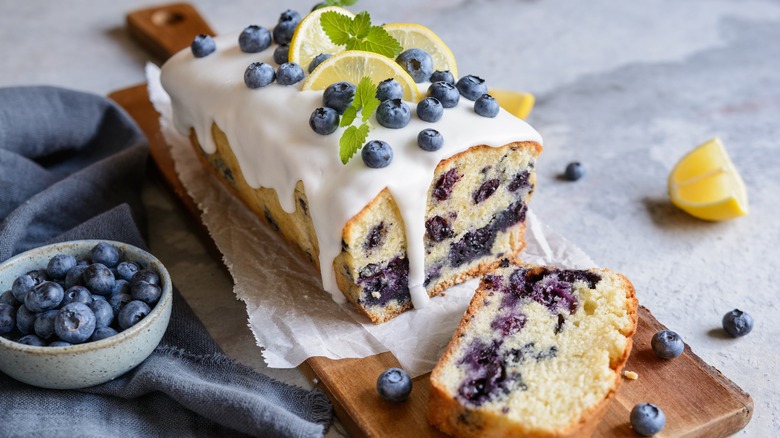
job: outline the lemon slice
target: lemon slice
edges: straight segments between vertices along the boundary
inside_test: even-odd
[[[321,15],[326,12],[331,11],[340,13],[353,19],[354,14],[348,10],[340,7],[331,6],[318,9],[312,12],[302,19],[297,28],[290,43],[288,60],[299,64],[304,70],[308,69],[309,65],[314,58],[320,54],[329,54],[334,55],[345,50],[344,46],[335,45],[323,30],[320,21]]]
[[[423,50],[431,56],[433,61],[434,70],[444,71],[448,70],[453,74],[455,78],[459,78],[457,70],[456,62],[453,54],[444,42],[432,31],[426,27],[418,24],[397,23],[383,25],[384,29],[400,43],[404,51],[413,48],[418,48]]]
[[[417,85],[409,74],[398,64],[394,60],[375,53],[356,50],[350,50],[336,54],[319,65],[308,77],[302,86],[302,90],[323,90],[332,84],[341,81],[346,81],[357,85],[363,77],[369,77],[375,85],[388,78],[393,78],[400,84],[404,91],[403,100],[417,103],[421,98]]]
[[[719,221],[731,219],[748,214],[748,200],[746,187],[742,179],[729,157],[719,138],[713,138],[685,155],[675,166],[669,176],[668,183],[669,193],[673,204],[695,217],[706,220]]]
[[[533,94],[501,89],[490,89],[489,94],[494,97],[502,108],[521,119],[525,119],[530,113],[534,106],[535,98]]]

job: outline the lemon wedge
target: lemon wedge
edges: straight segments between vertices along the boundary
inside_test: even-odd
[[[711,221],[720,221],[748,215],[748,200],[746,186],[733,164],[719,138],[713,138],[693,150],[681,158],[669,175],[668,184],[669,193],[673,204],[695,217]]]
[[[490,89],[489,94],[494,97],[502,108],[521,119],[525,119],[530,113],[534,106],[535,98],[533,94],[501,89]]]
[[[334,55],[344,51],[345,47],[334,44],[323,30],[320,20],[323,13],[331,11],[353,18],[354,14],[348,10],[337,6],[331,6],[318,9],[312,12],[302,19],[297,28],[290,43],[288,61],[297,63],[305,70],[307,70],[312,60],[317,56],[321,54],[329,54]]]
[[[455,78],[458,78],[457,66],[454,55],[444,42],[432,31],[428,28],[418,24],[400,23],[384,24],[384,29],[400,43],[404,51],[413,48],[417,48],[426,52],[432,57],[434,70],[444,71],[448,70],[453,74]]]
[[[370,52],[355,50],[349,50],[336,54],[319,65],[308,77],[302,86],[302,90],[323,90],[335,82],[346,81],[357,85],[363,77],[369,77],[375,85],[388,78],[393,78],[400,84],[404,91],[403,100],[417,103],[421,98],[417,85],[409,74],[398,64],[393,60],[382,55]]]

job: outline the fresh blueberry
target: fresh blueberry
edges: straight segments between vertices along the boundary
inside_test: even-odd
[[[304,77],[304,72],[300,65],[296,63],[292,62],[288,62],[281,64],[277,70],[277,76],[276,81],[281,85],[292,85],[297,83],[301,81]]]
[[[58,307],[64,298],[64,290],[59,284],[52,281],[48,281],[42,283],[31,290],[25,297],[24,304],[31,312],[41,312]]]
[[[84,264],[78,264],[67,273],[65,277],[65,288],[69,288],[76,285],[84,285],[83,274],[87,267],[88,267],[88,263],[84,260]]]
[[[288,62],[289,54],[289,45],[285,44],[283,45],[279,45],[275,48],[273,56],[274,62],[281,65],[282,64]]]
[[[282,13],[277,24],[273,30],[273,39],[279,44],[289,44],[298,25],[301,20],[301,15],[297,12],[292,10],[288,10]]]
[[[54,324],[56,316],[60,311],[56,309],[52,309],[38,314],[34,322],[33,328],[36,335],[43,339],[49,339],[55,333]]]
[[[26,307],[24,304],[18,307],[16,314],[16,326],[19,331],[23,334],[29,334],[34,333],[34,325],[35,319],[37,315]]]
[[[314,70],[316,68],[323,62],[328,59],[333,55],[329,54],[326,54],[322,53],[318,55],[310,62],[310,63],[308,67],[308,73],[312,73]]]
[[[0,303],[0,335],[11,333],[16,326],[16,308],[10,304],[4,303]]]
[[[752,331],[754,323],[753,318],[748,314],[738,309],[734,309],[723,316],[722,323],[723,328],[731,337],[740,337],[746,335]]]
[[[52,347],[64,347],[73,345],[73,344],[63,341],[60,340],[52,342],[47,346]]]
[[[38,284],[32,276],[28,274],[24,274],[16,278],[13,283],[11,291],[13,295],[19,302],[23,302],[27,293],[31,290]]]
[[[47,273],[51,279],[60,279],[64,278],[69,270],[76,266],[77,260],[72,255],[62,254],[57,254],[50,259],[47,266]]]
[[[4,304],[8,304],[14,307],[14,308],[21,303],[17,300],[13,294],[12,290],[8,290],[0,294],[0,303]]]
[[[216,50],[216,44],[212,37],[208,35],[204,34],[198,34],[193,40],[191,44],[191,50],[193,54],[196,58],[202,58],[212,53]]]
[[[392,160],[393,156],[393,151],[389,144],[383,141],[373,140],[367,143],[362,149],[361,155],[364,162],[369,168],[383,168],[388,166]]]
[[[675,358],[681,355],[684,348],[684,344],[680,336],[675,332],[668,330],[662,330],[654,334],[651,341],[651,347],[658,357],[665,359],[670,359]]]
[[[55,319],[55,331],[57,335],[61,340],[75,344],[84,342],[91,337],[95,329],[96,318],[94,313],[86,304],[75,302],[62,307],[59,311]]]
[[[333,133],[338,128],[340,119],[338,112],[334,109],[329,107],[319,107],[313,111],[310,117],[309,122],[310,127],[314,130],[315,133],[322,135],[327,135]]]
[[[118,315],[122,308],[128,303],[133,300],[130,294],[121,293],[119,294],[113,295],[108,298],[108,303],[111,305],[114,315]]]
[[[408,105],[400,99],[390,99],[380,103],[376,111],[376,119],[379,124],[385,127],[393,129],[399,129],[405,127],[411,119],[411,111]]]
[[[116,330],[110,327],[99,327],[101,328],[96,328],[93,334],[90,339],[90,341],[97,341],[111,337],[117,335],[118,333]]]
[[[115,283],[110,295],[114,295],[120,293],[125,293],[130,294],[130,284],[127,280],[118,279]],[[100,295],[96,295],[93,297],[103,297]]]
[[[427,82],[433,72],[433,61],[430,55],[426,52],[417,48],[412,48],[403,52],[396,58],[396,62],[409,73],[409,74],[416,83]]]
[[[261,62],[254,62],[247,67],[244,74],[244,82],[247,87],[251,89],[255,89],[264,87],[272,83],[276,77],[276,73],[271,65]]]
[[[500,107],[497,101],[490,94],[484,94],[476,99],[474,106],[474,109],[477,114],[481,116],[489,118],[493,118],[497,116],[499,112]]]
[[[460,93],[466,99],[474,101],[481,96],[488,93],[488,90],[484,80],[478,76],[468,75],[459,79],[456,84],[456,87]]]
[[[431,84],[428,89],[428,95],[435,98],[440,101],[440,102],[444,108],[453,108],[459,103],[460,94],[454,85],[443,81],[439,81]]]
[[[327,87],[323,94],[323,106],[335,109],[339,115],[343,114],[344,112],[352,103],[356,89],[356,86],[348,82],[337,82]]]
[[[454,85],[455,83],[455,79],[453,75],[449,70],[443,71],[436,70],[432,74],[429,81],[433,83],[441,81]]]
[[[251,25],[246,27],[239,36],[239,46],[242,52],[251,53],[257,53],[262,51],[269,47],[271,43],[271,33],[264,27],[256,25]]]
[[[117,320],[120,327],[125,330],[139,322],[151,312],[151,308],[144,302],[138,300],[134,300],[127,303],[119,312]]]
[[[120,251],[116,246],[103,242],[96,245],[91,251],[92,263],[95,264],[99,263],[109,268],[113,268],[118,265],[120,258]]]
[[[144,281],[151,284],[160,285],[160,280],[159,275],[154,271],[150,269],[142,269],[135,274],[129,283],[131,284],[137,281]]]
[[[649,403],[639,403],[634,406],[630,414],[630,422],[635,432],[643,436],[651,436],[661,431],[665,424],[665,415],[659,407]]]
[[[584,166],[579,162],[570,162],[566,167],[564,175],[565,178],[570,181],[576,181],[584,176]]]
[[[51,280],[48,275],[46,271],[46,269],[40,269],[36,270],[28,271],[27,275],[30,275],[33,279],[34,280],[36,285],[43,283],[43,282]]]
[[[140,281],[132,284],[131,289],[131,295],[133,299],[142,301],[151,306],[155,304],[159,299],[161,295],[161,290],[159,286],[148,283],[146,282]]]
[[[33,334],[29,334],[20,338],[17,342],[21,344],[33,346],[45,346],[45,342],[39,337]]]
[[[90,303],[88,303],[88,307],[92,310],[95,316],[95,328],[101,328],[109,326],[113,322],[114,316],[114,312],[110,304],[105,300],[94,300]]]
[[[416,110],[417,114],[420,119],[427,122],[435,122],[441,119],[443,112],[443,107],[439,100],[433,97],[428,97],[418,102]]]
[[[62,301],[63,306],[68,304],[72,302],[80,302],[86,304],[92,303],[93,299],[92,295],[86,287],[77,285],[67,289],[64,294],[64,297]]]
[[[425,129],[420,131],[417,138],[418,146],[422,149],[429,152],[433,152],[439,150],[443,145],[443,137],[437,130],[431,129]]]
[[[392,78],[388,78],[387,80],[381,81],[377,87],[376,98],[381,102],[390,99],[402,99],[404,94],[402,86],[397,81]]]
[[[141,269],[138,263],[131,261],[123,261],[117,265],[116,271],[118,275],[116,280],[120,279],[125,280],[129,282],[135,274],[137,272]]]
[[[93,263],[87,267],[83,274],[85,285],[93,294],[104,295],[110,294],[115,284],[115,278],[113,272],[104,265],[100,263]]]
[[[389,368],[379,375],[377,382],[377,390],[379,394],[383,399],[394,402],[401,402],[406,401],[412,390],[412,380],[406,372],[398,368]]]

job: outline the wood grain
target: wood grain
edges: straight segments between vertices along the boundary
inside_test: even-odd
[[[664,328],[645,307],[640,307],[638,331],[634,338],[634,347],[625,369],[639,373],[639,380],[626,379],[596,432],[595,437],[636,437],[628,421],[630,409],[637,403],[646,402],[657,404],[666,412],[667,425],[657,437],[724,437],[736,433],[748,423],[753,413],[753,402],[751,397],[718,371],[693,353],[687,344],[682,356],[672,360],[663,360],[656,357],[649,346],[654,333]],[[428,375],[416,377],[412,394],[407,403],[395,404],[381,400],[376,394],[375,386],[378,375],[388,368],[399,364],[390,352],[361,359],[332,360],[320,357],[309,358],[300,368],[310,379],[316,379],[320,388],[330,397],[338,417],[351,436],[401,436],[438,437],[443,435],[426,423],[426,414],[428,394],[430,387]],[[143,44],[163,59],[188,45],[194,35],[212,31],[194,9],[183,3],[136,11],[128,15],[128,29]],[[176,175],[169,150],[159,130],[158,116],[149,101],[145,84],[113,92],[110,97],[121,105],[139,124],[149,139],[151,155],[164,180],[189,213],[199,221],[200,212]],[[161,31],[148,22],[167,9],[181,17],[175,25],[185,33],[181,35],[173,28]]]

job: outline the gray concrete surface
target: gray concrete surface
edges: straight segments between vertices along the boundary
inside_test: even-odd
[[[597,263],[625,273],[635,284],[640,300],[659,320],[680,334],[695,352],[751,394],[756,405],[753,419],[740,436],[770,437],[780,434],[780,386],[773,380],[778,373],[780,329],[776,275],[780,270],[780,175],[780,1],[645,0],[634,2],[587,1],[438,0],[425,2],[364,0],[351,9],[368,9],[377,22],[421,22],[436,31],[456,55],[461,74],[475,73],[487,79],[491,86],[529,91],[537,95],[537,105],[529,120],[545,137],[545,150],[538,164],[538,190],[532,205],[540,219],[583,248]],[[123,27],[125,12],[160,2],[146,0],[1,2],[0,11],[0,86],[38,84],[57,85],[104,94],[142,81],[147,55],[126,36]],[[243,304],[233,299],[230,279],[190,229],[189,220],[152,180],[144,194],[151,220],[151,247],[170,267],[176,283],[227,353],[278,378],[302,385],[310,384],[295,370],[266,370],[245,323]],[[751,215],[725,223],[706,223],[690,217],[671,205],[666,194],[666,176],[678,158],[691,148],[715,135],[721,136],[749,189]],[[284,6],[274,1],[243,0],[228,2],[202,0],[194,2],[216,31],[231,31],[251,23],[272,24]],[[756,322],[755,331],[743,339],[727,339],[719,328],[722,315],[735,306],[752,314]],[[588,174],[577,183],[568,183],[558,178],[567,162],[581,160]],[[307,12],[313,2],[291,1],[288,7]]]

